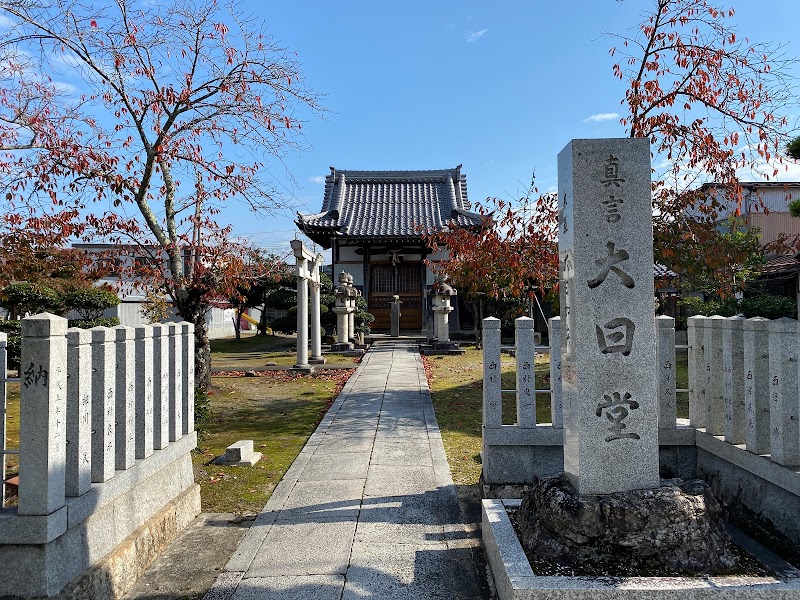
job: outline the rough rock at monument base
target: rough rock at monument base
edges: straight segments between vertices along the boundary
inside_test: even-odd
[[[587,563],[601,565],[610,572],[630,573],[640,569],[651,570],[658,567],[687,574],[719,574],[730,570],[736,563],[721,517],[721,509],[706,483],[700,480],[666,480],[657,488],[593,496],[579,496],[565,475],[536,480],[523,498],[518,515],[520,541],[524,547],[544,560],[574,565]]]

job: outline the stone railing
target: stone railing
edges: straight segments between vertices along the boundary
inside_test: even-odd
[[[743,514],[755,514],[774,524],[791,539],[800,544],[800,436],[800,322],[791,319],[729,318],[716,316],[688,318],[688,345],[675,346],[674,318],[655,317],[656,351],[658,382],[660,468],[662,477],[702,478],[710,483],[715,494],[731,507],[744,506]],[[500,378],[500,320],[486,318],[483,323],[484,362],[483,437],[483,482],[490,487],[523,486],[537,477],[562,472],[564,435],[559,352],[551,353],[550,371],[551,389],[536,389],[533,371],[535,345],[531,319],[521,318],[516,320],[516,389],[503,390]],[[535,394],[549,394],[551,422],[536,422]],[[517,419],[514,424],[503,424],[502,394],[515,394]],[[679,361],[688,360],[688,388],[676,387],[676,366]],[[551,347],[560,349],[560,320],[549,320]],[[677,395],[688,394],[688,418],[678,418]]]
[[[483,353],[483,432],[482,456],[484,481],[489,484],[518,483],[530,481],[534,476],[561,470],[563,466],[562,448],[563,440],[563,412],[561,388],[561,362],[560,357],[561,329],[559,316],[549,320],[549,347],[536,346],[534,320],[522,317],[515,320],[516,389],[503,389],[501,381],[501,344],[500,319],[484,318],[482,335]],[[537,389],[535,373],[535,350],[548,350],[556,347],[556,353],[551,352],[550,369],[550,388]],[[514,394],[516,399],[516,423],[503,425],[502,394]],[[536,394],[548,394],[550,398],[550,421],[537,423],[536,410]]]
[[[674,318],[662,316],[655,318],[660,440],[663,446],[685,438],[687,428],[702,431],[757,455],[768,455],[771,461],[781,465],[800,465],[800,322],[789,319],[770,320],[759,318],[692,317],[688,319],[688,346],[676,347]],[[509,470],[527,479],[532,464],[541,467],[559,461],[545,449],[563,444],[563,413],[560,370],[560,352],[551,353],[550,370],[551,389],[536,389],[534,373],[534,354],[537,349],[560,348],[560,318],[550,319],[550,347],[535,346],[533,320],[523,317],[515,321],[516,388],[503,390],[500,381],[500,320],[492,318],[484,319],[483,326],[484,397],[483,404],[484,471],[491,481],[508,481]],[[688,349],[688,388],[676,388],[676,350]],[[503,425],[502,393],[516,394],[516,423]],[[543,424],[536,421],[536,394],[550,394],[551,420]],[[679,393],[689,393],[689,420],[677,417],[677,397]],[[536,461],[522,460],[527,466],[518,464],[520,447],[538,447]],[[508,463],[508,468],[493,468]]]
[[[0,594],[51,596],[119,546],[133,532],[194,487],[189,451],[197,445],[194,424],[194,327],[187,323],[131,327],[68,329],[66,319],[44,314],[22,320],[22,349],[20,374],[20,434],[18,506],[0,510]],[[199,501],[191,500],[189,513],[199,511]],[[177,520],[194,518],[185,514]]]
[[[772,462],[786,466],[800,464],[800,391],[798,387],[798,368],[800,364],[800,322],[791,319],[731,318],[715,317],[692,317],[688,319],[689,361],[689,416],[691,425],[757,455],[768,455]]]

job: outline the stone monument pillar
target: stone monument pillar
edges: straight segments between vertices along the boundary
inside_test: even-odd
[[[347,273],[341,272],[338,278],[339,284],[334,290],[335,302],[334,311],[337,316],[337,342],[331,346],[331,351],[338,352],[353,350],[354,346],[349,341],[349,315],[351,311],[349,297],[349,288],[347,285]]]
[[[454,309],[451,305],[451,297],[456,296],[458,292],[446,282],[448,276],[440,274],[431,288],[430,293],[432,300],[435,323],[435,333],[436,339],[433,344],[435,349],[449,349],[457,346],[450,341],[449,334],[449,315]]]
[[[558,155],[560,295],[562,331],[561,345],[564,409],[564,469],[579,494],[585,495],[604,494],[659,486],[658,406],[655,343],[650,149],[648,139],[572,140]]]
[[[399,295],[394,295],[390,310],[391,337],[399,337],[400,333],[400,327],[401,307],[403,303],[399,300]]]

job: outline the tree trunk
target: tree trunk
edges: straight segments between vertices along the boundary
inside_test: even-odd
[[[259,320],[258,333],[259,335],[266,336],[267,334],[267,325],[266,306],[265,302],[262,306]]]
[[[201,311],[196,319],[192,321],[195,326],[195,387],[206,391],[210,386],[210,379],[211,373],[210,369],[211,355],[210,341],[208,335],[207,324],[205,318],[205,313]]]
[[[238,342],[241,338],[241,322],[243,310],[237,307],[235,310],[234,322],[235,338]]]
[[[195,330],[195,354],[194,358],[195,368],[195,387],[206,391],[210,386],[210,341],[208,337],[208,328],[205,318],[210,306],[204,304],[199,296],[184,288],[174,289],[173,295],[178,315],[184,320],[194,324]]]

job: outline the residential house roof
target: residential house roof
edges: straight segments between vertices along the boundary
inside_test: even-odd
[[[461,227],[479,227],[483,217],[472,211],[467,195],[466,177],[459,166],[452,169],[413,171],[370,171],[340,170],[330,167],[331,173],[326,177],[322,211],[316,214],[298,214],[297,226],[314,241],[326,248],[331,246],[331,238],[339,236],[354,239],[420,239],[420,229],[440,230],[452,223]]]
[[[761,268],[761,276],[768,278],[785,277],[800,272],[800,253],[795,254],[776,256],[767,260]]]

